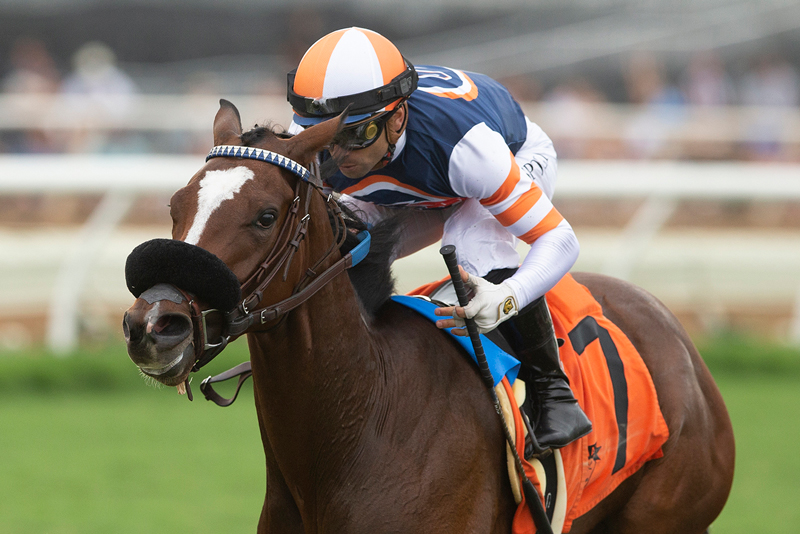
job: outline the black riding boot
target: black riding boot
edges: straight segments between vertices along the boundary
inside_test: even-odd
[[[540,445],[545,448],[560,448],[589,433],[593,425],[580,407],[568,385],[568,378],[562,371],[559,358],[558,343],[544,295],[527,306],[516,316],[500,324],[498,328],[517,355],[525,372],[521,373],[523,379],[532,381],[539,398],[541,414],[534,433]]]

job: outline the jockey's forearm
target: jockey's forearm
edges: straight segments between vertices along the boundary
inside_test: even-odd
[[[419,210],[406,219],[403,232],[397,246],[395,260],[407,256],[435,243],[439,242],[442,237],[445,220],[450,210]]]
[[[441,240],[445,221],[453,209],[439,209],[437,210],[415,210],[405,219],[402,232],[396,246],[395,259],[407,256]],[[362,201],[343,194],[339,200],[344,203],[366,222],[373,225],[386,218],[397,214],[397,210]]]
[[[531,246],[530,250],[516,273],[505,282],[511,286],[519,300],[520,309],[546,293],[565,275],[574,264],[579,254],[579,246],[578,241],[571,226],[564,220],[558,226],[539,237]]]

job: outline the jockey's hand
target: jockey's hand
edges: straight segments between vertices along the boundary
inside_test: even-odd
[[[457,306],[436,308],[435,314],[439,316],[448,316],[449,318],[436,321],[436,326],[441,329],[455,327],[452,331],[454,335],[468,336],[464,318],[473,318],[478,328],[479,333],[485,333],[491,331],[500,323],[518,314],[518,300],[512,288],[507,283],[495,284],[468,273],[459,265],[459,271],[466,286],[473,290],[474,296],[466,307]]]

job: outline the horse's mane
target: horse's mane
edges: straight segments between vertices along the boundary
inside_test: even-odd
[[[286,132],[282,126],[274,124],[268,123],[260,126],[256,125],[250,130],[243,133],[240,137],[243,146],[253,146],[257,143],[267,138],[274,137],[285,139],[292,136]]]
[[[356,234],[368,229],[372,238],[369,253],[360,263],[348,270],[350,279],[362,304],[364,312],[372,318],[377,311],[393,294],[395,281],[391,271],[391,264],[395,257],[395,251],[405,217],[399,214],[381,221],[370,228],[356,212],[339,202],[348,231],[341,249],[341,254],[346,254],[359,243]],[[266,124],[261,126],[257,126],[239,136],[243,146],[252,146],[270,137],[285,138],[292,137],[279,125]]]
[[[364,311],[372,318],[378,310],[393,294],[395,281],[391,271],[391,265],[395,257],[396,248],[404,222],[404,217],[400,214],[383,220],[370,227],[358,217],[356,213],[340,202],[339,205],[343,212],[348,230],[346,238],[341,250],[342,254],[346,253],[359,243],[356,233],[366,230],[370,232],[371,240],[369,253],[360,263],[348,270],[349,277],[363,306]]]

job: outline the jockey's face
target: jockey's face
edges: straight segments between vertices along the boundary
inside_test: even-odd
[[[406,106],[402,106],[388,120],[381,135],[374,143],[365,148],[353,150],[349,150],[334,144],[330,149],[331,155],[338,163],[339,170],[347,177],[351,179],[359,179],[365,176],[369,172],[380,168],[383,157],[388,153],[389,143],[395,144],[399,138],[405,123]]]

